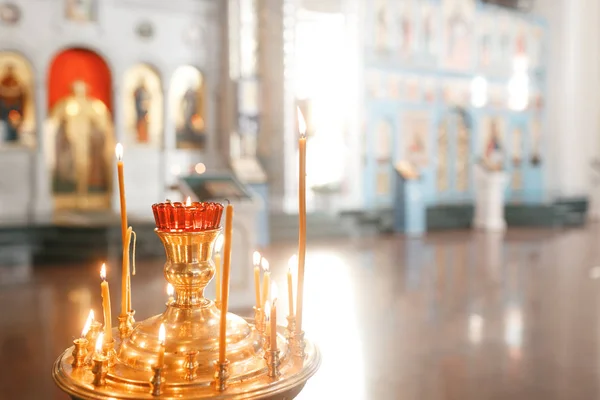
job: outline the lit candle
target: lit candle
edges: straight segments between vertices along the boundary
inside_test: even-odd
[[[298,257],[298,282],[296,312],[296,332],[302,332],[302,318],[303,296],[305,260],[306,242],[306,124],[303,115],[298,107],[298,124],[300,136],[299,139],[299,234]]]
[[[90,311],[87,318],[83,328],[82,330],[81,337],[83,339],[85,339],[91,327],[91,325],[94,320],[94,314],[93,310],[90,310]]]
[[[257,309],[261,308],[261,303],[260,280],[260,268],[261,254],[256,250],[253,254],[254,276],[255,295],[256,305]]]
[[[174,302],[174,296],[173,298],[174,292],[174,288],[172,284],[168,282],[166,291],[168,296],[168,303],[170,304]]]
[[[270,351],[277,351],[277,326],[276,305],[278,293],[277,286],[274,281],[271,289],[272,297],[272,304],[270,312]]]
[[[161,323],[159,330],[158,339],[159,337],[159,344],[160,346],[158,355],[157,368],[162,368],[164,364],[165,345],[166,337],[166,332],[165,328],[164,323]]]
[[[215,254],[214,259],[216,280],[215,281],[216,301],[220,306],[221,300],[221,281],[222,269],[221,262],[222,258],[221,256],[221,252],[223,248],[224,236],[221,234],[219,234],[216,240],[215,245]]]
[[[102,355],[103,351],[104,333],[100,333],[97,338],[95,346],[95,353],[98,355]]]
[[[269,263],[267,259],[263,257],[261,260],[261,265],[264,272],[263,276],[261,305],[263,306],[262,308],[264,309],[264,306],[268,300],[269,295],[270,281],[270,274]]]
[[[222,364],[226,361],[226,332],[228,303],[230,274],[231,254],[233,223],[233,206],[229,203],[226,208],[225,237],[224,243],[223,266],[223,272],[221,290],[222,301],[221,306],[220,326],[219,347],[219,363]]]
[[[101,285],[101,289],[103,304],[104,326],[104,335],[108,343],[112,342],[112,337],[111,314],[110,295],[108,282],[106,280],[106,265],[102,264],[100,275],[102,281]]]
[[[288,296],[289,310],[288,312],[290,316],[294,316],[294,311],[293,288],[293,270],[297,268],[298,260],[296,254],[290,257],[288,264],[287,281],[288,289]]]
[[[130,310],[127,309],[130,304],[128,296],[129,294],[129,276],[128,253],[127,226],[127,217],[124,182],[124,177],[123,148],[122,143],[117,143],[115,150],[117,161],[118,178],[120,201],[121,225],[122,235],[122,282],[121,315],[126,315]]]

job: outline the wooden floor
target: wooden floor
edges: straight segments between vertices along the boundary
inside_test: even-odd
[[[434,233],[421,240],[396,236],[360,238],[311,243],[307,259],[305,331],[320,344],[324,359],[320,372],[311,380],[299,399],[404,400],[476,400],[499,399],[524,400],[591,400],[600,398],[600,225],[576,230],[514,230],[503,236],[478,234],[469,231]],[[90,308],[100,309],[98,265],[31,268],[0,268],[0,399],[68,399],[53,384],[50,372],[53,361],[76,337]],[[165,305],[162,260],[140,262],[133,280],[133,303],[139,320],[158,313]],[[281,287],[285,287],[283,267],[294,248],[294,243],[264,249]],[[119,297],[117,273],[110,276],[115,299]],[[119,306],[113,300],[113,316]]]

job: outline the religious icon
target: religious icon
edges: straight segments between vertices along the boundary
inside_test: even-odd
[[[492,61],[493,53],[493,36],[491,30],[494,25],[492,17],[481,17],[480,24],[479,49],[478,48],[479,56],[479,66],[483,68],[487,68],[491,65]]]
[[[451,1],[447,0],[444,4],[445,16],[446,58],[445,63],[448,68],[464,70],[469,68],[471,60],[471,47],[472,23],[474,12],[474,5],[472,1],[468,0],[457,0]]]
[[[79,22],[92,22],[96,21],[97,17],[97,0],[66,0],[65,7],[65,14],[67,19],[72,21]]]
[[[464,110],[460,110],[458,115],[457,122],[457,143],[456,166],[456,172],[457,176],[456,185],[456,189],[460,192],[466,192],[469,186],[470,142],[470,120],[467,114]]]
[[[202,75],[195,67],[189,66],[184,66],[177,69],[172,80],[170,96],[171,100],[173,117],[176,124],[176,136],[178,148],[187,148],[204,149],[206,145],[206,132],[204,86],[204,81]]]
[[[504,154],[500,123],[499,118],[490,118],[484,128],[486,130],[484,146],[483,165],[490,170],[495,171],[503,170]]]
[[[114,155],[114,148],[111,117],[106,105],[101,101],[88,96],[86,83],[77,80],[73,85],[72,94],[55,105],[51,113],[51,119],[57,126],[53,142],[54,148],[53,187],[56,198],[56,204],[58,208],[109,208],[110,202],[111,178],[110,174]]]
[[[16,76],[14,65],[7,64],[0,78],[0,121],[3,125],[5,134],[4,140],[8,142],[16,142],[19,138],[19,131],[24,118],[26,99],[26,89]]]
[[[378,163],[383,164],[389,163],[391,159],[393,136],[392,127],[389,121],[383,120],[378,123],[376,130],[376,152],[375,157]]]
[[[124,75],[123,92],[123,97],[128,100],[124,105],[124,110],[125,122],[128,129],[128,135],[126,135],[125,144],[131,143],[140,144],[151,144],[158,145],[162,134],[163,122],[163,105],[162,86],[160,78],[154,68],[146,64],[138,64],[131,67]]]
[[[399,43],[398,51],[402,57],[409,57],[414,49],[414,33],[412,9],[409,6],[407,2],[402,1],[398,3],[398,15],[396,20]]]
[[[148,142],[148,115],[151,97],[149,92],[146,88],[145,83],[142,79],[134,93],[134,97],[136,117],[137,142],[144,143]]]
[[[386,0],[379,0],[376,5],[375,12],[375,47],[378,52],[387,52],[389,49],[389,34],[388,11],[387,4]]]
[[[405,147],[400,153],[406,161],[413,165],[415,169],[419,170],[426,166],[428,161],[427,152],[427,136],[429,124],[429,119],[427,113],[423,112],[413,112],[409,113],[405,113],[404,117],[403,132]]]
[[[436,56],[438,49],[438,14],[437,10],[434,5],[427,3],[421,4],[421,16],[420,31],[422,52],[432,58]]]
[[[522,133],[521,129],[517,128],[513,132],[513,142],[512,157],[513,171],[512,176],[511,187],[516,190],[521,189],[523,181],[522,176],[521,164],[522,160],[522,150],[523,144],[522,137]]]
[[[443,120],[438,127],[437,150],[437,157],[436,176],[437,174],[436,187],[438,192],[446,192],[449,188],[449,179],[448,172],[449,168],[448,161],[449,161],[448,154],[449,150],[448,133],[448,125],[447,120]]]

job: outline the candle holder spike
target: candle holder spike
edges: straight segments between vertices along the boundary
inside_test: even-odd
[[[226,359],[224,363],[215,362],[215,367],[214,382],[215,388],[220,392],[224,392],[227,388],[227,382],[229,378],[229,360]]]
[[[118,318],[119,323],[118,326],[119,336],[121,340],[128,338],[131,334],[133,330],[133,326],[130,323],[130,319],[129,314],[125,314],[127,315],[120,315]]]
[[[306,347],[305,336],[304,330],[300,332],[295,332],[293,339],[290,343],[291,352],[294,357],[302,359],[306,358],[307,355],[305,351]]]
[[[88,350],[87,347],[89,343],[87,339],[83,338],[78,338],[73,341],[74,347],[72,354],[73,358],[72,367],[75,368],[80,368],[86,364],[86,358],[88,354]]]
[[[96,340],[100,332],[102,331],[103,327],[102,323],[99,322],[94,320],[91,325],[89,330],[86,336],[88,343],[87,347],[88,353],[93,353]]]
[[[269,350],[265,352],[264,356],[268,371],[268,376],[271,378],[278,378],[281,374],[279,370],[280,362],[279,354],[280,354],[279,350]]]
[[[153,375],[150,381],[151,391],[152,396],[160,396],[162,387],[163,386],[162,369],[161,367],[153,367]]]
[[[286,339],[290,345],[293,341],[295,336],[296,327],[295,329],[295,316],[293,315],[288,315],[287,318],[288,323],[286,328],[285,335]]]
[[[110,367],[114,366],[116,357],[115,342],[114,338],[113,340],[109,341],[105,341],[103,344],[103,355],[107,358],[108,364],[109,368]]]
[[[106,356],[99,354],[95,354],[93,358],[93,362],[92,373],[94,377],[92,384],[97,387],[106,385],[106,378],[108,371],[108,359]]]

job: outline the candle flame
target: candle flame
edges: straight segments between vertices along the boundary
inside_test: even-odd
[[[260,252],[256,251],[254,251],[253,256],[253,264],[254,266],[258,266],[261,264],[261,260],[262,256],[261,256]]]
[[[123,157],[123,147],[121,143],[117,143],[115,150],[116,157],[118,161],[121,161]]]
[[[170,283],[168,283],[166,291],[168,296],[171,297],[174,295],[174,288],[172,284]]]
[[[288,268],[291,273],[293,273],[296,269],[298,265],[298,259],[296,254],[293,254],[288,261]]]
[[[101,267],[100,276],[103,281],[106,280],[106,266],[104,262]]]
[[[306,137],[306,132],[307,128],[305,120],[301,111],[299,107],[297,107],[297,114],[298,126],[300,135],[302,138]]]
[[[191,198],[189,195],[186,200],[186,206],[189,207],[192,205]]]
[[[166,337],[166,332],[165,328],[164,323],[161,323],[159,330],[159,334],[158,336],[160,344],[164,346]]]
[[[98,353],[102,352],[104,336],[104,332],[101,332],[98,336],[97,341],[96,339],[95,349],[97,353]]]
[[[261,266],[262,268],[265,272],[269,272],[270,269],[268,260],[267,259],[263,257],[261,260]]]
[[[265,315],[266,321],[267,323],[270,319],[271,307],[270,302],[267,301],[265,304],[265,309],[264,313]]]
[[[222,251],[224,243],[224,235],[220,234],[219,234],[215,242],[215,251],[219,253]]]
[[[88,316],[85,324],[82,331],[81,336],[81,337],[85,337],[89,331],[90,328],[92,323],[94,320],[94,314],[93,310],[90,310],[90,312]]]
[[[273,304],[274,305],[277,300],[278,296],[278,285],[275,283],[277,282],[272,282],[270,293]]]

